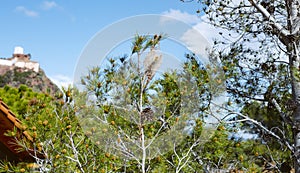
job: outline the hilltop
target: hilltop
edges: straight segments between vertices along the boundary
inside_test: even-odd
[[[31,60],[31,54],[24,54],[24,50],[20,47],[16,47],[14,51],[13,56],[10,58],[5,59],[5,58],[0,59],[0,87],[7,85],[14,87],[18,87],[22,84],[26,85],[32,89],[37,92],[46,92],[52,94],[59,92],[60,90],[46,75],[44,71],[39,67],[39,63]]]

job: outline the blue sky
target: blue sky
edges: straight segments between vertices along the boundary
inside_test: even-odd
[[[15,46],[22,46],[25,53],[31,53],[33,61],[38,61],[49,77],[57,82],[70,82],[79,56],[81,52],[90,39],[98,32],[105,27],[124,18],[144,14],[167,14],[185,21],[190,24],[203,29],[204,36],[212,31],[201,21],[200,17],[196,15],[196,11],[200,5],[195,2],[191,3],[183,3],[179,0],[125,0],[119,1],[115,0],[99,1],[95,0],[85,1],[81,0],[73,1],[69,0],[59,1],[17,0],[14,1],[8,0],[1,1],[0,19],[1,23],[0,42],[0,57],[10,57]]]

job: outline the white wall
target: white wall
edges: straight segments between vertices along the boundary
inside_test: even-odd
[[[18,60],[19,59],[15,58],[11,60],[1,59],[0,60],[0,65],[10,66],[14,66],[13,65],[17,67],[30,69],[36,72],[40,71],[39,70],[39,63],[30,61],[26,62],[22,61],[18,61]]]
[[[37,72],[39,71],[39,63],[33,62],[26,62],[25,65],[25,67],[34,71]]]
[[[8,60],[4,59],[0,59],[0,65],[12,66],[13,62],[13,61]]]
[[[24,68],[25,66],[25,62],[19,61],[17,61],[14,65],[17,67]]]

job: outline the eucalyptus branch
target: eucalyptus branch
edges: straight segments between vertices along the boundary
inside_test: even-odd
[[[284,144],[293,154],[294,152],[294,147],[289,143],[287,139],[282,138],[273,132],[268,129],[259,122],[245,115],[238,112],[235,112],[230,110],[226,108],[221,106],[221,107],[229,112],[223,119],[231,115],[235,115],[239,116],[243,118],[243,121],[248,121],[252,123],[264,131],[268,134],[275,138],[277,140]],[[236,123],[239,121],[225,121],[225,123]],[[218,106],[217,104],[214,105]]]
[[[279,113],[282,119],[287,123],[293,126],[294,124],[291,118],[286,115],[281,109],[281,108],[275,99],[273,97],[272,102],[273,104]]]
[[[269,20],[271,26],[272,26],[279,32],[279,36],[284,37],[285,40],[290,34],[289,31],[284,28],[283,26],[276,22],[275,18],[260,4],[254,0],[249,0],[249,1],[263,16]]]

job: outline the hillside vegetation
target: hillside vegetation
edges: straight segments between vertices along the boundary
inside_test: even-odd
[[[23,84],[33,89],[34,91],[39,92],[44,92],[49,93],[53,95],[60,91],[58,87],[48,78],[42,69],[41,69],[37,72],[30,70],[22,68],[15,67],[3,66],[0,65],[0,87],[5,87],[3,86],[8,85],[14,87],[18,87]]]

